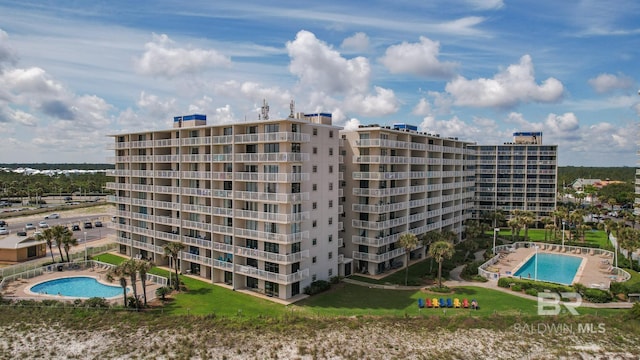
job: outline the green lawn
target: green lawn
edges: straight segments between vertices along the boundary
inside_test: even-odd
[[[602,230],[594,230],[586,231],[585,238],[585,243],[591,245],[597,245],[601,248],[610,250],[611,246],[607,238],[606,232]],[[545,233],[544,229],[528,229],[528,241],[545,242]],[[498,237],[505,240],[511,241],[512,237],[512,233],[510,229],[506,229],[502,228],[498,234]],[[561,243],[562,239],[560,230],[557,234],[557,237],[553,238],[553,233],[548,231],[547,234],[547,242]],[[571,244],[579,246],[583,241],[580,239],[572,238]],[[517,241],[524,241],[524,231],[520,230],[520,235]],[[565,244],[569,243],[568,231],[565,240]]]
[[[495,314],[506,315],[537,315],[537,301],[526,299],[495,290],[476,287],[456,287],[453,294],[442,294],[420,291],[407,291],[378,289],[344,283],[338,285],[326,292],[308,298],[293,305],[286,306],[188,277],[181,276],[181,280],[189,291],[174,294],[164,308],[164,312],[171,314],[188,314],[201,315],[214,314],[218,316],[246,316],[251,317],[260,316],[277,317],[291,311],[300,314],[323,316],[388,315],[394,316],[435,315],[449,316],[460,315],[487,316]],[[466,309],[418,309],[417,300],[427,298],[457,298],[477,299],[481,310],[473,311]],[[614,314],[620,310],[579,308],[578,313],[583,314]],[[111,254],[103,254],[98,257],[101,261],[117,264],[126,258]],[[168,270],[153,268],[151,273],[168,277]],[[424,262],[428,267],[428,260]]]

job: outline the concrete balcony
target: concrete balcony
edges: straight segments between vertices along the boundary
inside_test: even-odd
[[[261,163],[266,162],[308,162],[311,156],[307,153],[293,153],[279,152],[277,153],[253,153],[235,154],[235,162],[259,162]]]
[[[236,217],[240,218],[249,219],[251,220],[256,219],[262,221],[285,223],[297,222],[307,220],[311,217],[309,212],[304,212],[291,214],[273,213],[255,211],[243,210],[235,210],[234,212]]]
[[[187,252],[182,251],[181,250],[180,255],[181,260],[197,263],[208,266],[212,266],[213,262],[212,259],[207,257],[189,253]]]
[[[212,143],[212,138],[210,137],[191,137],[189,138],[184,138],[180,139],[180,144],[184,146],[188,146],[207,145],[211,145]]]
[[[214,268],[230,272],[233,271],[233,263],[227,261],[215,259],[213,259],[212,263]]]
[[[252,277],[285,285],[301,281],[309,277],[309,269],[302,269],[295,273],[289,274],[282,274],[270,272],[252,267],[243,265],[236,264],[235,269],[238,274]]]
[[[235,228],[235,235],[240,237],[254,239],[263,241],[274,242],[281,244],[291,244],[297,242],[304,241],[309,239],[309,232],[305,231],[297,233],[286,234],[266,232],[262,231],[239,228]]]
[[[257,181],[268,182],[281,182],[286,183],[307,181],[311,178],[309,173],[262,173],[244,172],[234,173],[234,179],[240,181],[259,182]]]
[[[310,134],[303,133],[283,132],[276,132],[273,133],[247,134],[235,135],[235,143],[246,143],[250,144],[266,142],[310,142]]]
[[[408,179],[408,172],[353,172],[351,177],[355,180],[379,180],[400,179]]]
[[[235,191],[235,198],[241,200],[248,200],[257,201],[272,202],[287,203],[301,201],[305,201],[309,199],[309,192],[299,193],[267,193],[261,192],[239,191]]]
[[[394,259],[405,254],[405,250],[403,248],[399,248],[385,253],[379,254],[365,253],[353,251],[352,255],[354,260],[364,260],[376,263],[380,263]]]
[[[253,258],[266,261],[283,264],[289,264],[300,261],[305,258],[309,258],[309,250],[305,250],[300,252],[286,255],[284,254],[273,253],[249,248],[236,246],[235,251],[235,255],[238,256]]]

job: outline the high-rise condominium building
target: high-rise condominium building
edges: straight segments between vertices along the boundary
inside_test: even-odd
[[[116,193],[108,199],[117,207],[115,227],[121,253],[134,257],[150,259],[156,264],[173,267],[176,261],[181,272],[196,275],[211,282],[227,284],[235,289],[250,289],[284,299],[295,297],[314,280],[326,280],[338,274],[339,128],[331,124],[331,114],[296,114],[282,120],[265,120],[224,125],[207,125],[205,115],[193,115],[174,118],[174,129],[114,135],[115,169],[111,173],[115,180],[106,186]],[[184,247],[176,259],[164,256],[164,246],[172,242],[182,243]]]
[[[414,233],[418,238],[430,231],[452,231],[458,234],[459,240],[464,229],[463,222],[470,217],[470,208],[473,204],[473,172],[468,170],[470,150],[466,147],[470,144],[454,138],[444,138],[434,135],[418,132],[415,126],[404,124],[396,124],[392,126],[364,125],[353,131],[342,131],[344,162],[344,225],[344,272],[347,276],[351,271],[360,273],[377,274],[402,265],[405,260],[405,251],[397,242],[402,233]],[[410,254],[412,258],[424,256],[425,249],[419,246]]]
[[[502,210],[507,216],[513,210],[520,210],[529,211],[535,214],[537,220],[546,216],[550,216],[556,207],[557,191],[557,145],[542,145],[542,132],[515,132],[513,141],[499,145],[474,145],[469,147],[475,151],[475,196],[474,217],[481,218],[486,213]]]

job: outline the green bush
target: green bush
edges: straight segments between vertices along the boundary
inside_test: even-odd
[[[332,277],[331,277],[329,281],[330,281],[330,284],[336,284],[340,283],[341,279],[339,276],[334,276]]]
[[[325,291],[329,289],[331,285],[328,281],[322,280],[318,280],[313,282],[308,286],[304,288],[304,293],[308,295],[313,295]]]
[[[537,296],[538,292],[537,290],[533,288],[530,288],[525,291],[526,295]]]
[[[461,277],[466,280],[468,280],[477,275],[478,275],[478,268],[481,264],[482,266],[483,261],[474,261],[474,262],[467,264],[463,269],[461,273]]]
[[[435,286],[430,288],[431,291],[439,293],[448,293],[451,291],[448,287],[443,285],[442,287]]]
[[[522,288],[520,284],[516,284],[511,287],[511,289],[512,291],[517,292],[521,292],[522,290]],[[530,289],[528,290],[532,290],[534,289]]]
[[[482,282],[486,282],[489,280],[484,277],[480,275],[476,274],[470,278],[471,281]]]
[[[96,308],[108,308],[109,306],[108,302],[103,298],[99,297],[93,297],[84,301],[84,305],[87,307]]]
[[[586,289],[582,295],[584,298],[590,302],[595,303],[603,303],[610,302],[613,298],[610,292],[598,289]]]
[[[626,284],[625,283],[617,282],[612,282],[610,285],[610,290],[612,294],[628,294],[629,290]]]

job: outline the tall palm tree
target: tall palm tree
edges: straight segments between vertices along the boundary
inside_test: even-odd
[[[70,262],[69,249],[74,246],[78,246],[78,241],[75,237],[74,239],[72,232],[67,229],[68,230],[64,233],[62,238],[61,241],[63,245],[67,259],[68,262]]]
[[[116,278],[118,279],[121,286],[123,290],[123,306],[127,308],[127,281],[124,267],[123,268],[122,264],[112,268],[107,272],[106,277],[108,281],[112,281]]]
[[[576,231],[579,235],[579,230],[580,224],[581,226],[584,221],[584,213],[581,209],[577,209],[572,211],[569,215],[569,219],[571,223],[575,226]],[[572,241],[572,232],[570,232],[569,241]]]
[[[521,224],[524,229],[524,240],[527,241],[528,239],[528,232],[530,225],[534,224],[535,220],[535,215],[533,212],[529,211],[523,211],[519,216],[519,220]]]
[[[136,309],[138,309],[139,305],[137,291],[137,279],[139,268],[139,260],[131,258],[123,262],[118,266],[122,266],[124,275],[128,275],[130,279],[130,283],[132,287],[134,302]]]
[[[627,250],[627,257],[630,262],[630,268],[634,271],[634,261],[632,257],[633,252],[639,248],[640,248],[640,232],[632,228],[625,227],[618,232],[618,245],[623,249]]]
[[[151,262],[144,260],[139,260],[138,266],[138,270],[140,277],[141,282],[143,291],[143,295],[144,305],[146,308],[147,304],[146,283],[147,274],[150,269],[154,266]]]
[[[398,238],[398,243],[405,251],[406,264],[405,265],[405,287],[408,282],[408,274],[410,254],[411,250],[417,247],[419,243],[418,238],[414,234],[410,233],[404,233]]]
[[[176,290],[179,291],[179,285],[178,266],[178,262],[180,251],[184,249],[185,245],[181,242],[167,242],[163,247],[164,252],[165,256],[170,256],[173,260],[176,278],[175,287]]]
[[[49,249],[50,253],[51,254],[52,262],[56,262],[55,261],[52,248],[53,244],[54,236],[51,228],[47,228],[39,234],[37,234],[35,238],[39,241],[44,240]]]
[[[429,249],[429,255],[433,257],[438,264],[438,279],[439,287],[442,288],[441,274],[442,276],[442,262],[446,259],[450,259],[454,255],[455,251],[452,243],[445,241],[440,240],[432,243]]]
[[[512,218],[508,220],[507,225],[511,228],[511,232],[512,242],[515,242],[519,237],[520,228],[521,224],[518,218],[514,217],[512,217]]]
[[[62,250],[62,240],[65,236],[65,233],[71,231],[65,227],[61,225],[56,225],[51,228],[52,230],[53,236],[55,240],[60,254],[61,260],[61,262],[64,262],[64,258]]]

